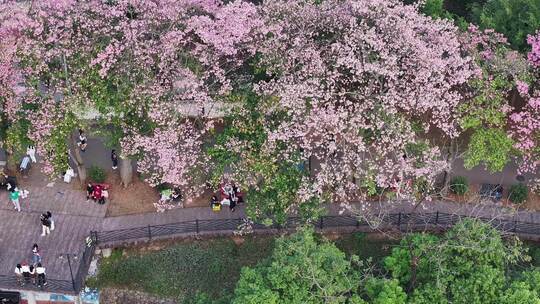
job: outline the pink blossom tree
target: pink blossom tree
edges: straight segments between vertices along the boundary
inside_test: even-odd
[[[538,35],[536,36],[529,36],[527,41],[532,49],[528,55],[528,59],[532,68],[534,69],[534,77],[528,83],[524,81],[517,81],[516,85],[519,93],[525,100],[526,104],[520,112],[513,113],[510,117],[510,121],[511,125],[510,134],[515,141],[514,147],[523,154],[520,164],[519,170],[521,174],[529,173],[530,174],[537,174],[540,167],[540,85],[539,81],[540,73],[540,66],[538,61],[540,52]],[[540,191],[540,179],[536,177],[530,181],[530,185],[536,192]]]
[[[292,212],[299,209],[315,197],[329,201],[349,201],[364,198],[376,188],[393,188],[400,198],[420,192],[427,193],[434,179],[446,166],[437,147],[424,139],[427,132],[435,130],[446,136],[455,137],[460,133],[457,108],[463,100],[461,90],[476,73],[471,57],[464,56],[457,29],[448,21],[431,19],[420,14],[415,6],[407,6],[394,0],[325,1],[318,3],[298,1],[268,1],[261,6],[261,13],[270,32],[258,45],[257,68],[265,72],[253,90],[265,98],[257,104],[258,123],[263,125],[266,139],[256,154],[258,159],[267,163],[291,167],[300,160],[312,163],[311,177],[301,177],[292,201],[282,208]],[[245,180],[245,187],[263,188],[276,179],[274,166],[258,166],[253,157],[240,158],[244,165],[233,164],[236,180]],[[267,211],[263,205],[254,207],[253,214],[263,214]],[[234,151],[235,147],[245,147],[231,139],[227,150]],[[255,171],[246,172],[240,167],[260,167],[259,174]],[[245,154],[246,149],[236,148],[239,156]],[[240,136],[249,140],[260,138]]]
[[[95,1],[83,2],[73,1],[41,1],[33,4],[24,16],[30,21],[20,28],[25,40],[11,48],[18,52],[27,88],[27,99],[11,108],[28,118],[30,126],[26,135],[37,144],[37,152],[43,156],[47,173],[60,172],[66,167],[66,143],[57,139],[82,123],[77,117],[87,109],[95,108],[103,115],[99,122],[102,126],[113,125],[116,130],[115,138],[120,140],[126,155],[142,156],[142,164],[149,163],[148,159],[156,160],[155,166],[140,166],[152,184],[157,183],[156,172],[166,173],[172,166],[165,162],[175,159],[173,172],[183,172],[200,164],[180,156],[194,151],[196,145],[202,145],[202,135],[210,129],[199,109],[213,106],[215,99],[229,91],[234,82],[242,79],[241,68],[245,57],[254,54],[252,29],[263,26],[254,5],[239,1],[230,2],[189,0],[183,1]],[[172,178],[170,174],[164,174],[159,182],[186,185],[185,181],[179,182],[179,177]],[[173,130],[169,141],[163,144],[161,154],[154,142],[160,142],[160,136]],[[59,120],[58,117],[70,118],[69,123]],[[197,116],[194,123],[191,116]],[[178,144],[173,150],[172,143]],[[192,143],[188,148],[186,141]]]

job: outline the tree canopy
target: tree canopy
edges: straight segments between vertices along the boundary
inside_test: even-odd
[[[540,276],[540,272],[529,265],[530,258],[519,241],[513,237],[504,237],[490,225],[476,220],[463,220],[441,236],[419,233],[407,234],[379,266],[360,261],[356,255],[348,257],[331,243],[317,236],[309,229],[303,229],[293,235],[280,238],[271,257],[255,267],[244,268],[236,288],[234,303],[372,303],[376,304],[391,303],[441,303],[540,303],[538,284],[535,280]]]

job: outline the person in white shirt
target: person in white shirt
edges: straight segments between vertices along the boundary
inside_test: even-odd
[[[28,146],[27,150],[27,154],[30,158],[33,163],[36,163],[37,161],[35,155],[35,147],[33,146]]]
[[[37,286],[40,287],[47,285],[46,278],[45,267],[43,267],[41,263],[38,263],[36,268],[35,270],[37,277]]]
[[[24,279],[23,285],[30,282],[31,280],[31,271],[29,265],[25,263],[23,263],[21,269],[22,274]]]

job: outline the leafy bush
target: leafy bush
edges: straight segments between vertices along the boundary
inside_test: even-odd
[[[95,166],[91,166],[89,170],[89,177],[93,182],[100,183],[104,182],[106,178],[106,172],[102,168]]]
[[[455,194],[459,195],[463,195],[468,192],[469,186],[468,181],[466,177],[462,176],[456,176],[452,178],[450,185],[450,190]]]
[[[482,28],[491,28],[505,35],[513,48],[521,51],[525,51],[529,48],[526,43],[527,34],[533,34],[540,26],[540,1],[536,0],[492,0],[487,2],[482,6],[477,6],[471,10],[476,23],[481,25]]]
[[[166,183],[161,183],[163,184],[160,184],[155,187],[158,192],[160,192],[167,189],[171,188],[171,185]]]
[[[509,192],[509,197],[508,195],[509,200],[513,202],[514,203],[520,204],[526,201],[526,200],[528,196],[528,189],[526,185],[522,184],[515,184],[510,187]]]

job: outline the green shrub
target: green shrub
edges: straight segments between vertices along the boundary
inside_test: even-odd
[[[513,202],[514,203],[520,204],[526,201],[526,200],[528,196],[528,189],[526,185],[522,184],[515,184],[510,187],[509,192],[509,197],[508,195],[509,200]]]
[[[483,6],[477,6],[472,9],[472,12],[475,23],[480,25],[484,29],[488,28],[493,29],[500,33],[504,34],[513,48],[525,52],[530,49],[526,42],[527,35],[532,34],[540,27],[540,2],[537,0],[491,0],[486,2]]]
[[[91,166],[89,170],[89,176],[90,180],[97,183],[101,183],[105,181],[107,175],[105,171],[101,168],[96,166]]]
[[[464,195],[468,190],[469,186],[467,178],[462,176],[456,176],[452,178],[450,185],[450,190],[455,194],[460,195]]]
[[[160,184],[155,187],[157,191],[161,193],[161,191],[166,190],[171,188],[171,186],[170,185],[166,183],[161,183],[163,184]]]

